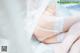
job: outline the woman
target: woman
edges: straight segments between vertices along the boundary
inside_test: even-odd
[[[67,17],[62,17],[57,15],[56,10],[56,6],[55,5],[50,3],[46,9],[43,13],[41,17],[40,15],[36,28],[35,26],[34,34],[40,42],[49,43],[53,43],[57,41],[57,37],[59,37],[54,35],[57,35],[61,33],[65,33],[69,30],[72,25],[79,21],[80,21],[80,19],[79,15],[77,15],[71,16],[73,15],[68,16],[64,15]],[[55,38],[53,37],[55,36]],[[52,41],[51,42],[51,40],[52,40]],[[53,42],[53,40],[54,40],[54,41]]]
[[[73,51],[74,47],[76,46],[73,47],[72,46],[76,44],[76,42],[80,41],[79,40],[79,36],[78,33],[80,33],[80,29],[79,31],[80,27],[76,27],[79,26],[80,26],[79,24],[80,24],[79,20],[80,22],[80,16],[78,15],[71,15],[67,16],[66,17],[67,13],[64,17],[58,14],[58,11],[56,11],[56,7],[55,4],[51,3],[49,3],[49,4],[46,8],[45,10],[40,17],[36,17],[39,19],[36,27],[35,28],[33,35],[34,35],[39,42],[48,44],[53,43],[51,44],[55,43],[59,43],[57,44],[52,45],[56,47],[54,49],[55,53],[69,53]],[[64,11],[60,11],[60,13],[62,12],[66,13]],[[73,48],[72,50],[71,48],[72,48]]]

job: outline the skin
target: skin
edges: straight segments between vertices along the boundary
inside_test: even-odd
[[[77,50],[75,48],[77,48],[78,49],[79,48],[78,46],[80,46],[80,22],[77,22],[76,24],[72,25],[72,27],[70,29],[66,34],[67,36],[65,39],[62,43],[59,43],[59,44],[55,44],[55,52],[54,53],[69,53],[72,52],[73,53],[72,50],[74,51]],[[75,49],[75,50],[72,49]],[[78,27],[77,27],[78,26]],[[69,40],[69,41],[68,40]],[[76,47],[77,46],[77,47]],[[77,52],[77,51],[76,52]],[[74,53],[75,53],[75,52]]]
[[[35,28],[34,33],[37,39],[42,42],[45,43],[52,43],[57,42],[57,36],[54,35],[59,35],[60,33],[52,31],[43,30],[42,28],[49,29],[47,30],[52,30],[53,28],[53,24],[56,24],[52,22],[55,21],[55,18],[47,18],[47,16],[56,16],[56,6],[54,4],[54,7],[51,3],[46,9],[41,17],[39,17],[39,20],[37,26]],[[76,16],[71,16],[66,19],[64,23],[63,32],[65,33],[69,31],[72,25],[73,25],[77,22],[80,21],[80,19],[78,15],[74,15]],[[65,35],[64,35],[65,37],[67,36]]]
[[[79,52],[80,46],[80,37],[73,45],[70,51],[70,53],[79,53],[80,51]]]

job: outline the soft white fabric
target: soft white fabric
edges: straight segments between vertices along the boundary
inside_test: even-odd
[[[32,53],[31,50],[30,40],[28,40],[28,36],[27,38],[24,30],[24,20],[25,16],[26,12],[25,14],[26,11],[25,6],[25,2],[27,1],[23,0],[0,0],[0,39],[6,40],[10,42],[7,43],[9,43],[8,52],[6,53]],[[1,41],[0,43],[1,45]]]

